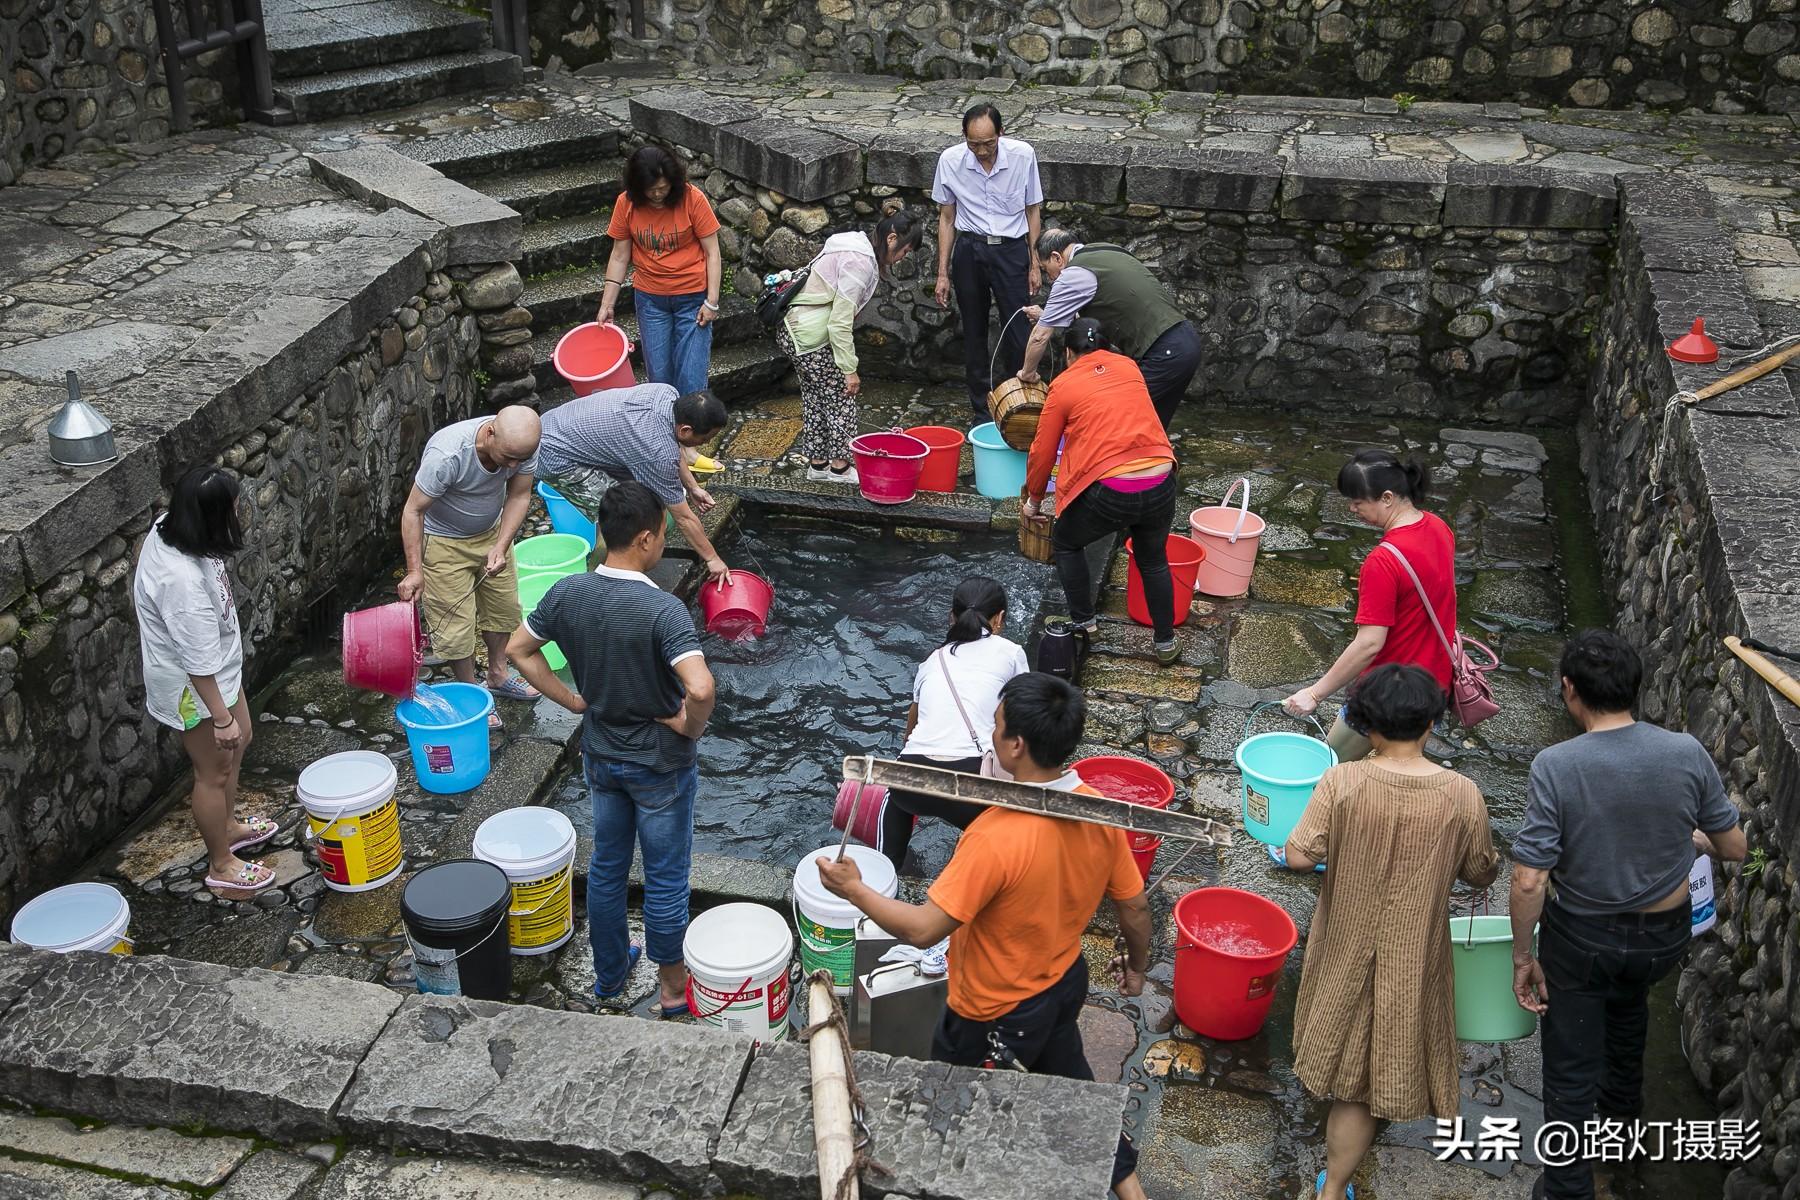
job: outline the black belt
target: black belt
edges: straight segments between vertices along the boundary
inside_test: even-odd
[[[957,231],[958,239],[968,239],[990,245],[1008,245],[1025,241],[1025,236],[1004,237],[996,235],[976,233],[971,231]]]

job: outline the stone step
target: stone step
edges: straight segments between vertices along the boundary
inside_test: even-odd
[[[521,273],[528,277],[545,275],[571,267],[592,265],[599,268],[604,266],[612,244],[606,233],[610,212],[601,212],[529,223],[522,230],[521,253],[515,264]]]
[[[518,85],[524,66],[516,55],[492,49],[487,49],[280,81],[276,86],[276,97],[293,109],[299,121],[313,121],[398,108],[458,93]]]
[[[382,0],[378,3],[355,3],[329,9],[301,9],[269,12],[268,40],[272,70],[277,81],[484,49],[491,44],[487,22],[480,17],[446,8],[429,0]]]
[[[772,336],[752,336],[745,339],[714,346],[707,385],[727,404],[764,398],[790,375],[789,363],[776,347]],[[531,343],[541,409],[552,408],[570,398],[570,390],[550,363],[550,355],[566,326],[539,334]]]
[[[471,186],[515,210],[528,222],[589,213],[609,209],[621,190],[619,163],[615,162],[562,165],[522,172],[479,176],[471,181]]]
[[[541,330],[557,329],[562,330],[593,318],[598,305],[602,288],[601,266],[597,265],[587,269],[573,270],[527,278],[519,303],[532,311],[534,327]],[[618,312],[629,311],[631,304],[631,288],[625,287],[617,303]]]
[[[598,118],[583,113],[570,113],[521,124],[418,140],[399,147],[401,153],[432,166],[445,175],[466,182],[495,197],[510,185],[504,177],[542,168],[576,166],[598,174],[612,189],[594,209],[616,197],[621,165],[617,159],[619,136],[617,130]]]

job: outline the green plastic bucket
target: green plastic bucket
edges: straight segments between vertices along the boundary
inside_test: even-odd
[[[540,574],[528,576],[521,574],[518,586],[519,597],[523,614],[528,617],[552,586],[566,576],[559,574]],[[567,665],[565,657],[555,642],[547,642],[542,648],[543,655],[553,670],[560,671]]]
[[[1510,916],[1504,914],[1450,917],[1454,983],[1456,1035],[1459,1041],[1498,1042],[1528,1038],[1536,1029],[1536,1015],[1518,1005],[1513,992],[1512,932]]]
[[[590,547],[584,539],[574,534],[552,533],[523,539],[515,544],[514,552],[518,573],[521,580],[534,575],[564,576],[584,570]]]

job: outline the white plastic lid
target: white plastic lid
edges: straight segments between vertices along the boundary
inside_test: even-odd
[[[817,858],[836,859],[838,846],[834,844],[811,852],[802,857],[795,871],[793,889],[796,902],[803,913],[834,927],[851,928],[863,914],[853,904],[827,891],[823,886],[816,863]],[[894,866],[885,854],[870,847],[850,843],[846,848],[846,856],[855,861],[865,884],[882,895],[891,898],[897,894],[897,876]]]
[[[384,755],[370,750],[356,750],[334,754],[315,761],[302,771],[297,784],[297,793],[301,802],[316,813],[351,810],[377,803],[391,795],[397,783],[397,773],[393,763]]]
[[[484,820],[478,828],[473,841],[474,856],[512,871],[520,871],[556,865],[572,851],[576,838],[573,825],[567,817],[553,809],[537,806],[525,806],[502,811]]]
[[[786,918],[779,911],[757,903],[737,902],[716,906],[691,919],[684,939],[683,958],[697,973],[726,977],[755,978],[785,968],[793,953],[793,937]]]
[[[116,889],[103,883],[88,882],[62,886],[40,895],[22,907],[15,916],[11,929],[12,940],[46,951],[65,951],[109,931],[115,936],[122,934],[128,920],[128,906],[124,896]]]

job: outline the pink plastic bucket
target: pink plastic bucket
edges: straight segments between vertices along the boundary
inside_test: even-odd
[[[699,588],[703,618],[708,631],[726,637],[757,637],[763,634],[774,594],[772,586],[755,573],[742,570],[731,570],[729,584],[710,580]]]
[[[1244,478],[1231,485],[1220,505],[1201,507],[1192,512],[1189,523],[1192,539],[1208,551],[1197,572],[1196,590],[1207,595],[1230,598],[1248,593],[1265,521],[1248,509],[1250,491],[1249,480]],[[1231,508],[1231,497],[1241,485],[1244,492],[1239,508]]]
[[[862,844],[878,850],[884,850],[883,841],[884,813],[889,800],[888,789],[881,785],[861,785],[857,780],[846,780],[841,783],[834,802],[833,827],[842,832],[848,825],[851,837]],[[916,828],[918,817],[914,816],[913,823]],[[859,787],[861,792],[860,802],[858,796]]]
[[[413,695],[423,660],[425,640],[418,606],[409,602],[396,602],[364,610],[345,613],[342,624],[342,679],[349,686],[376,691],[402,700]]]
[[[898,504],[910,501],[917,492],[921,470],[930,449],[925,443],[896,429],[890,432],[865,434],[852,441],[851,446],[855,459],[861,492],[865,499],[877,504]]]
[[[589,322],[575,327],[562,337],[553,352],[552,361],[558,373],[569,382],[577,396],[585,396],[598,391],[636,386],[637,381],[629,362],[632,345],[622,330],[615,325]]]

